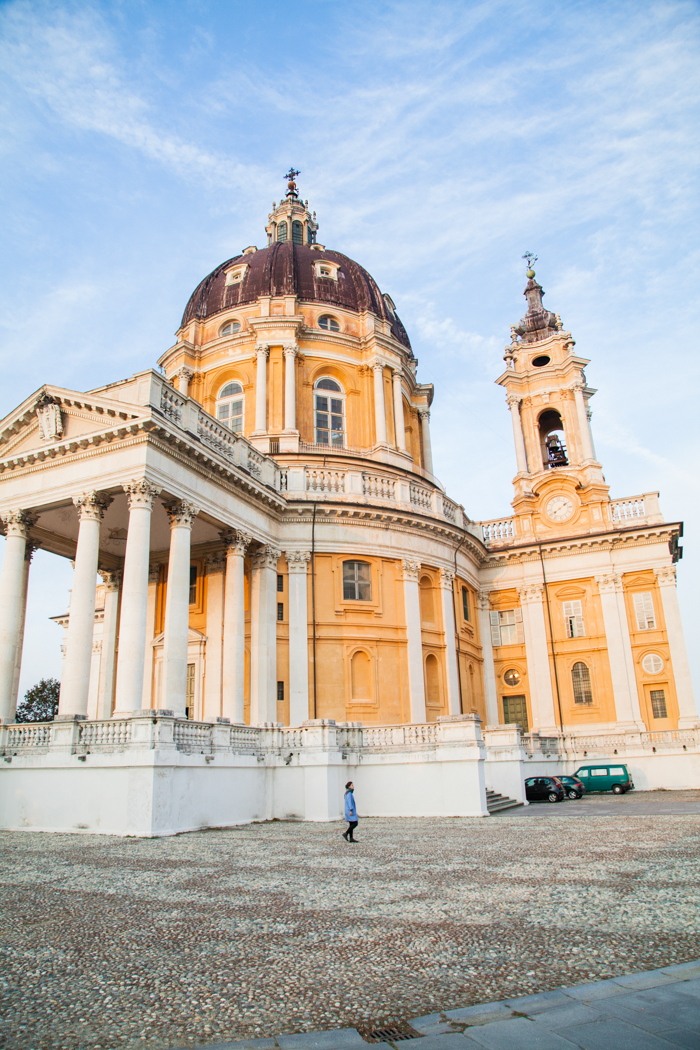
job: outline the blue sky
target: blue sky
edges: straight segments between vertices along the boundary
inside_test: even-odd
[[[419,359],[419,379],[436,383],[432,426],[436,472],[473,518],[508,513],[515,460],[503,390],[494,386],[511,326],[524,312],[522,252],[535,251],[547,307],[559,312],[590,364],[594,435],[613,497],[659,489],[666,518],[686,520],[686,552],[679,574],[689,648],[694,651],[700,619],[695,598],[700,585],[697,403],[699,226],[697,201],[700,11],[696,2],[587,2],[308,0],[121,2],[72,4],[13,0],[0,4],[1,185],[5,206],[0,325],[3,365],[0,416],[44,381],[85,390],[150,365],[171,344],[187,297],[206,272],[250,243],[263,246],[266,212],[285,190],[281,177],[291,163],[300,169],[299,188],[318,214],[321,242],[358,259],[395,300]],[[65,610],[71,566],[39,551],[33,568],[22,689],[60,669],[59,630],[45,618]]]

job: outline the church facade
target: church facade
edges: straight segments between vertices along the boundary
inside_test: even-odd
[[[410,341],[391,300],[360,265],[318,242],[318,224],[291,179],[285,198],[269,214],[266,247],[249,247],[208,274],[189,299],[175,341],[154,368],[86,393],[43,385],[0,423],[0,510],[7,543],[0,583],[0,715],[5,725],[14,723],[31,552],[38,546],[75,561],[70,609],[55,618],[65,630],[59,721],[107,723],[155,711],[200,725],[298,726],[321,720],[364,726],[428,725],[462,716],[543,736],[695,732],[698,724],[676,592],[676,572],[682,524],[664,522],[656,492],[612,499],[594,449],[584,360],[558,316],[545,309],[534,271],[528,270],[527,313],[512,330],[500,378],[512,418],[517,467],[512,513],[492,522],[472,520],[434,476],[429,423],[434,387],[419,380]]]

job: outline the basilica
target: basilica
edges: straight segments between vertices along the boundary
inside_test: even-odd
[[[529,268],[524,318],[511,327],[500,384],[512,419],[516,469],[511,512],[494,521],[476,520],[446,493],[434,472],[430,433],[433,385],[419,380],[410,341],[392,300],[359,264],[319,242],[316,216],[300,198],[293,172],[284,199],[271,208],[264,247],[248,246],[202,279],[186,306],[175,341],[152,368],[86,393],[43,384],[0,423],[0,511],[6,539],[0,586],[0,705],[7,774],[22,762],[52,768],[133,766],[140,739],[145,749],[213,766],[226,755],[289,768],[337,749],[339,768],[372,748],[385,759],[399,746],[424,756],[460,742],[480,763],[505,764],[526,744],[543,761],[568,761],[575,753],[639,751],[642,765],[662,751],[686,758],[688,787],[699,774],[698,723],[676,591],[682,524],[663,520],[656,491],[612,498],[594,448],[586,365],[559,316],[543,307],[543,290]],[[75,562],[70,607],[54,617],[64,632],[60,703],[56,722],[31,729],[14,725],[31,554],[37,546]],[[186,817],[183,827],[233,822],[220,816]],[[118,818],[92,815],[90,828],[118,827]],[[36,827],[69,826],[44,814],[28,820]],[[250,805],[277,813],[268,793]],[[30,788],[23,789],[24,814],[37,805]],[[79,809],[78,787],[63,788]],[[479,807],[486,813],[482,768]],[[4,826],[22,824],[17,810]]]

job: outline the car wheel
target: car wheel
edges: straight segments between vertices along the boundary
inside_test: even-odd
[[[577,791],[573,790],[572,790],[568,792],[568,798],[574,800],[579,798],[580,797]]]
[[[624,790],[622,786],[618,784],[614,784],[612,789],[614,793],[619,795],[624,793]]]
[[[552,792],[548,796],[548,801],[551,803],[555,803],[559,801],[559,799],[558,795]]]

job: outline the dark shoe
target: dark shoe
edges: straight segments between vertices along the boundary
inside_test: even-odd
[[[346,841],[350,841],[352,840],[348,840],[348,835],[347,831],[343,833],[343,837]]]

